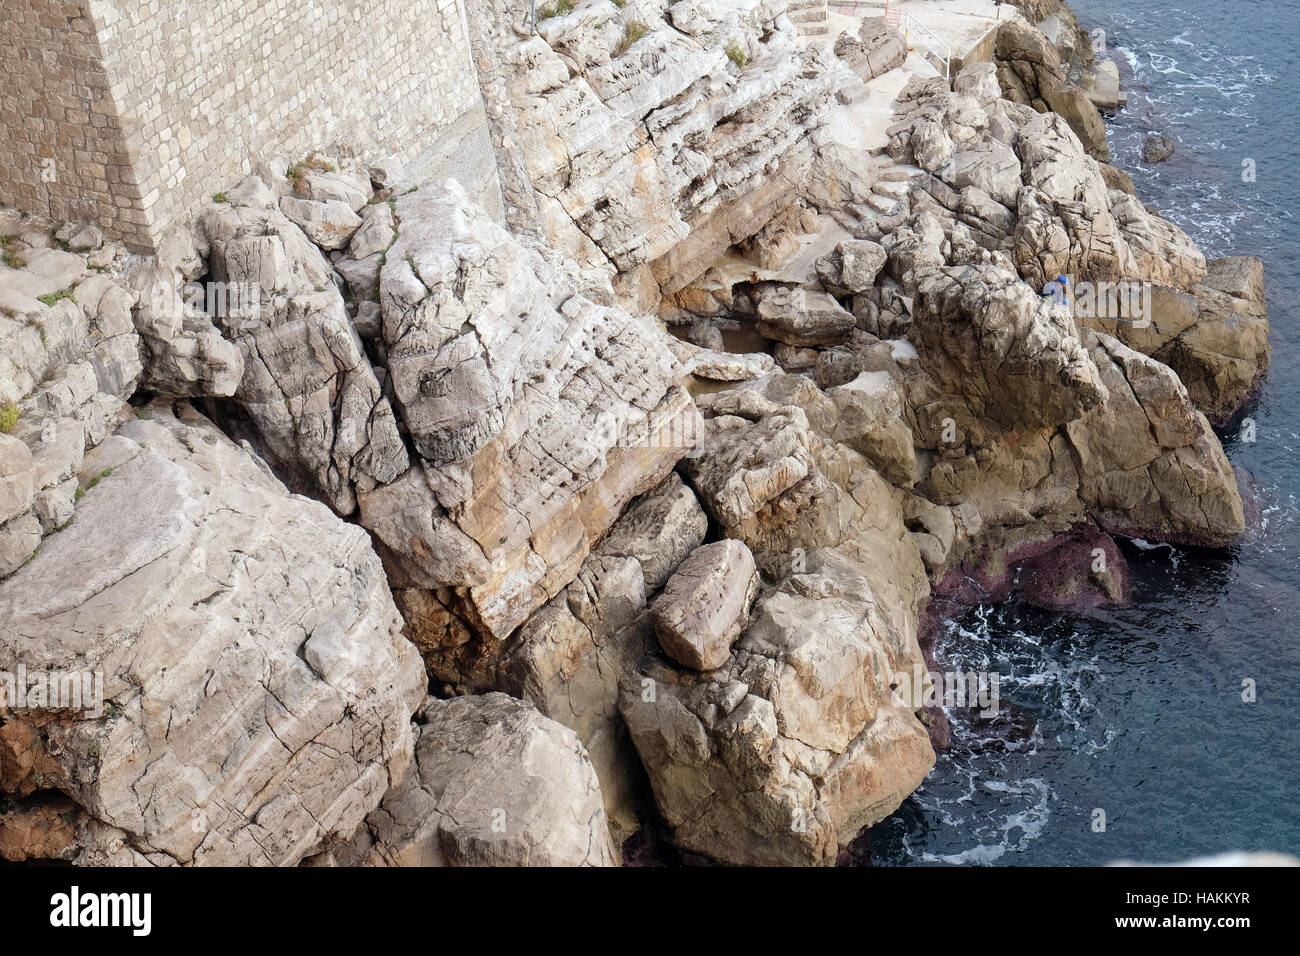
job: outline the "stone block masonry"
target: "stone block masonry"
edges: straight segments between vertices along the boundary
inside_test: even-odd
[[[454,175],[491,209],[501,204],[494,157],[461,0],[5,0],[0,32],[6,55],[0,67],[0,201],[51,219],[93,222],[134,248],[149,252],[167,227],[190,217],[204,200],[233,184],[262,159],[296,161],[316,149],[366,161],[398,159],[411,180]]]

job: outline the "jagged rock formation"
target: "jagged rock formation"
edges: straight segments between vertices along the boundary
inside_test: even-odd
[[[1032,600],[1057,608],[1068,594],[1122,600],[1124,575],[1051,577],[1057,564],[1121,535],[1219,547],[1245,528],[1235,477],[1211,429],[1241,412],[1269,362],[1261,264],[1245,257],[1208,262],[1181,230],[1141,205],[1127,176],[1103,163],[1105,127],[1061,60],[1087,60],[1078,24],[1051,0],[1032,13],[1063,18],[1056,42],[1019,22],[1002,27],[995,62],[902,83],[902,40],[878,21],[833,42],[795,39],[811,20],[783,0],[585,0],[504,43],[509,144],[534,188],[540,235],[509,233],[448,180],[394,193],[386,173],[316,155],[286,171],[263,162],[141,262],[77,228],[51,236],[25,220],[0,226],[0,669],[78,664],[104,673],[105,714],[46,707],[0,715],[0,794],[8,794],[0,856],[118,863],[611,865],[652,801],[677,846],[724,862],[830,864],[861,829],[887,817],[925,777],[935,756],[916,701],[897,694],[898,675],[925,669],[918,628],[932,595],[1030,553]],[[897,95],[887,144],[861,149],[828,119],[883,90]],[[1141,312],[1110,307],[1105,285],[1146,291]],[[1039,293],[1060,274],[1072,277],[1068,304]]]
[[[1062,117],[1076,133],[1090,156],[1104,162],[1109,160],[1110,154],[1105,135],[1105,125],[1096,107],[1080,87],[1068,79],[1058,50],[1041,31],[1015,20],[1010,20],[999,28],[995,52],[998,79],[1004,95],[1011,101],[1030,105],[1041,113],[1054,112]]]
[[[579,294],[573,273],[553,254],[527,248],[470,206],[459,188],[430,187],[397,200],[398,235],[382,274],[383,335],[393,390],[420,462],[398,480],[361,495],[361,520],[383,544],[404,602],[434,600],[468,619],[491,640],[500,641],[571,580],[594,542],[609,528],[627,502],[662,479],[688,447],[696,412],[681,382],[685,375],[653,325]],[[414,597],[411,590],[434,592],[430,597]]]
[[[396,479],[410,464],[391,409],[365,353],[361,339],[350,322],[330,264],[322,252],[279,207],[296,202],[300,208],[341,203],[359,209],[370,197],[369,177],[346,177],[312,170],[297,181],[297,187],[313,199],[279,199],[258,177],[248,177],[202,217],[202,230],[209,248],[212,278],[242,299],[219,316],[227,336],[239,346],[245,371],[233,397],[256,426],[263,449],[277,464],[320,492],[341,515],[355,511],[357,494]]]
[[[605,3],[579,4],[572,13],[541,22],[540,33],[506,54],[516,73],[510,96],[519,116],[522,145],[549,239],[581,265],[619,272],[619,285],[650,306],[693,281],[730,246],[755,234],[792,203],[807,165],[808,139],[831,102],[831,83],[823,50],[797,46],[780,0],[735,4],[655,1],[621,8]]]
[[[656,659],[642,668],[639,680],[626,682],[621,710],[654,786],[657,805],[679,845],[741,864],[828,864],[858,831],[890,814],[931,768],[934,756],[925,730],[908,708],[890,702],[892,677],[920,660],[914,637],[902,643],[877,610],[881,596],[853,562],[830,550],[815,550],[807,555],[807,566],[760,599],[750,626],[723,667],[703,674]]]

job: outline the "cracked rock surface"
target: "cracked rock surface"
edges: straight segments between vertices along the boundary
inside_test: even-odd
[[[415,650],[406,642],[379,563],[361,529],[344,524],[320,504],[292,496],[258,462],[198,415],[154,407],[145,418],[126,423],[89,456],[83,470],[113,469],[78,504],[72,524],[45,539],[40,554],[0,584],[0,656],[7,670],[20,661],[31,671],[75,668],[103,673],[104,719],[82,721],[39,709],[8,718],[5,729],[31,721],[41,731],[31,745],[44,753],[18,762],[47,768],[5,783],[20,793],[57,786],[117,834],[96,862],[292,865],[330,835],[350,833],[406,767],[411,751],[410,715],[424,695],[425,679]]]

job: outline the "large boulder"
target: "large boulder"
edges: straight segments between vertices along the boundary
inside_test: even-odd
[[[1190,302],[1186,296],[1170,296],[1176,313],[1188,312],[1191,321],[1151,355],[1175,370],[1199,410],[1216,426],[1226,426],[1255,395],[1267,371],[1271,356],[1262,262],[1254,257],[1230,257],[1209,261],[1206,279],[1194,289]],[[1152,317],[1153,326],[1165,326],[1165,314],[1157,312]]]
[[[833,49],[836,56],[843,60],[860,79],[869,81],[903,64],[907,57],[907,47],[904,36],[897,30],[886,25],[883,19],[864,19],[855,38],[844,32],[836,39]]]
[[[416,721],[414,762],[401,782],[388,792],[354,835],[310,862],[316,865],[441,866],[612,866],[619,862],[607,827],[598,779],[575,732],[541,715],[530,704],[498,693],[441,700],[429,697]]]
[[[880,597],[855,563],[834,551],[809,551],[804,567],[758,601],[752,623],[722,667],[701,674],[652,656],[623,686],[622,712],[654,789],[656,803],[677,845],[730,863],[753,865],[829,865],[860,830],[888,816],[922,780],[935,759],[924,725],[889,691],[896,675],[921,665],[914,632],[902,641],[877,609]]]
[[[676,571],[652,606],[657,636],[665,652],[683,666],[702,671],[716,669],[727,660],[732,645],[748,625],[750,607],[757,594],[760,582],[752,554],[742,541],[726,540],[706,545],[696,550]]]
[[[856,318],[827,293],[778,285],[762,287],[755,295],[759,332],[771,339],[795,346],[810,346],[834,344],[842,341],[856,326]]]
[[[0,789],[16,793],[60,789],[115,835],[110,859],[86,850],[81,861],[225,865],[293,865],[331,836],[350,834],[404,772],[411,753],[410,716],[426,693],[417,652],[406,641],[379,562],[363,530],[344,523],[320,504],[290,495],[262,464],[193,412],[174,414],[159,404],[100,444],[79,467],[80,492],[71,524],[44,539],[39,554],[0,584],[0,670],[34,673],[74,668],[95,675],[97,692],[80,709],[47,705],[9,712],[3,727],[7,740],[27,740],[0,760],[7,770]]]
[[[1170,368],[1133,350],[1101,333],[1086,333],[1089,351],[1110,394],[1106,405],[1066,427],[1079,462],[1080,496],[1100,526],[1109,532],[1210,547],[1224,547],[1245,530],[1243,507],[1232,469],[1204,415],[1197,411],[1176,374]]]

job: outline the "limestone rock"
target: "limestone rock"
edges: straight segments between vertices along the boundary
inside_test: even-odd
[[[419,462],[399,480],[361,494],[361,522],[378,536],[400,587],[455,588],[460,613],[495,641],[502,639],[572,580],[591,546],[612,524],[625,504],[660,481],[694,442],[696,411],[682,383],[685,376],[657,327],[577,294],[575,277],[558,255],[525,246],[469,204],[461,188],[450,182],[398,198],[399,238],[388,254],[382,281],[383,322],[391,382]]]
[[[238,344],[244,359],[244,374],[234,397],[255,424],[264,450],[288,475],[316,490],[343,516],[356,510],[356,495],[397,478],[408,468],[408,456],[393,414],[332,279],[332,269],[320,250],[276,207],[274,197],[260,181],[250,177],[229,194],[229,202],[208,209],[202,227],[211,245],[213,278],[247,292],[249,300],[219,317],[226,335]]]
[[[1142,159],[1144,163],[1153,164],[1167,161],[1175,151],[1175,143],[1169,137],[1153,133],[1148,135],[1144,141],[1142,149]]]
[[[4,434],[0,434],[0,524],[27,511],[31,507],[34,490],[33,485],[34,470],[32,454],[24,442]]]
[[[619,683],[633,672],[643,655],[657,646],[646,603],[680,565],[703,541],[709,523],[695,496],[674,473],[638,499],[628,509],[583,564],[576,578],[564,591],[533,615],[520,629],[505,648],[493,679],[496,687],[534,703],[543,714],[575,730],[587,748],[600,780],[612,833],[620,844],[639,827],[637,808],[643,774],[618,712]]]
[[[693,492],[685,486],[677,474],[672,473],[653,489],[634,501],[596,547],[595,552],[600,555],[635,558],[642,568],[645,594],[652,594],[662,588],[675,568],[701,544],[707,531],[707,518]]]
[[[759,588],[759,577],[750,551],[741,541],[725,540],[701,547],[681,564],[652,606],[657,636],[666,653],[685,667],[701,671],[713,670],[725,663],[733,643],[748,625],[750,606]]]
[[[1058,425],[1073,420],[1106,401],[1106,389],[1087,354],[1068,310],[1034,294],[1027,285],[994,266],[975,266],[958,269],[935,270],[921,277],[909,339],[915,344],[930,375],[940,379],[963,397],[960,403],[946,409],[960,432],[970,437],[979,432],[983,421],[998,427]],[[933,435],[942,430],[936,420],[926,426]],[[932,405],[931,420],[941,409]]]
[[[313,157],[290,168],[290,183],[297,194],[305,199],[324,203],[337,202],[347,205],[354,212],[361,209],[372,197],[373,191],[368,171],[360,167],[337,168],[333,162],[317,157]]]
[[[538,713],[531,705],[498,693],[441,700],[429,697],[416,724],[415,760],[401,783],[390,790],[354,836],[313,861],[316,865],[443,866],[612,866],[618,862],[609,834],[596,775],[575,733]]]
[[[826,345],[841,342],[856,325],[856,318],[827,293],[783,286],[766,286],[755,294],[758,319],[757,327],[762,334],[777,341],[796,346]]]
[[[845,61],[857,76],[865,81],[875,78],[901,65],[907,57],[907,50],[903,35],[896,30],[885,25],[882,20],[863,20],[856,39],[844,33],[837,38],[833,48],[836,56]]]
[[[654,788],[656,803],[677,845],[736,864],[832,864],[841,845],[894,810],[933,764],[933,753],[924,727],[888,690],[894,675],[921,660],[914,636],[899,647],[875,609],[878,595],[855,563],[832,551],[809,551],[805,567],[759,599],[750,626],[722,668],[701,674],[648,658],[638,675],[624,684],[622,712]],[[653,683],[655,694],[644,693],[645,680]]]
[[[352,236],[347,251],[350,258],[359,260],[365,259],[387,250],[395,240],[396,222],[393,210],[394,202],[383,202],[366,205],[361,214],[361,225]]]
[[[306,200],[291,196],[285,196],[280,199],[280,210],[293,222],[318,246],[327,251],[343,248],[362,225],[362,221],[349,203],[335,199],[323,201]]]
[[[649,29],[633,43],[623,44],[624,22],[615,11],[598,3],[547,21],[542,34],[514,45],[504,55],[512,77],[510,96],[519,115],[520,149],[543,212],[543,230],[555,246],[583,266],[613,266],[625,274],[648,264],[654,284],[668,295],[697,279],[728,247],[753,236],[796,199],[807,138],[831,106],[833,81],[829,51],[798,47],[790,35],[770,29],[775,10],[747,5],[688,2],[674,3],[665,23],[658,7],[639,18]],[[750,57],[743,70],[736,68],[727,57],[729,43]]]
[[[1193,407],[1186,390],[1172,370],[1100,333],[1086,333],[1090,353],[1111,396],[1105,405],[1066,427],[1079,460],[1080,494],[1104,531],[1222,548],[1245,529],[1242,503],[1230,465],[1204,416]]]
[[[226,397],[234,394],[243,376],[245,358],[236,344],[224,338],[205,309],[208,297],[204,286],[181,285],[183,274],[158,268],[144,270],[140,275],[139,295],[131,316],[146,354],[143,382],[149,389],[165,395]]]
[[[18,806],[0,813],[0,858],[14,864],[30,860],[69,860],[75,855],[76,827],[74,822],[78,808],[69,800],[63,798]]]
[[[159,405],[144,419],[125,423],[81,468],[100,477],[79,502],[71,525],[46,539],[39,554],[0,585],[0,669],[13,670],[20,660],[32,672],[75,666],[102,674],[102,700],[78,712],[37,709],[10,716],[5,728],[38,725],[48,768],[34,784],[60,789],[101,822],[122,831],[134,852],[175,864],[292,865],[332,835],[350,834],[402,774],[411,754],[410,715],[424,695],[425,679],[413,648],[406,642],[378,560],[362,530],[343,523],[320,504],[293,497],[256,461],[194,412],[177,419]],[[26,778],[5,787],[22,793],[34,783]]]
[[[902,392],[888,374],[882,371],[863,371],[852,381],[827,391],[837,407],[838,418],[831,436],[859,452],[890,482],[901,487],[911,486],[917,479],[917,463],[911,430],[903,417]]]
[[[832,252],[817,260],[816,267],[818,276],[826,289],[836,295],[849,295],[869,290],[875,283],[877,277],[886,260],[885,250],[877,243],[867,240],[847,240],[838,244]]]
[[[1090,156],[1104,162],[1110,158],[1104,123],[1096,107],[1079,87],[1068,79],[1058,51],[1042,32],[1020,21],[1008,20],[999,27],[994,54],[998,79],[1005,97],[1016,102],[1031,105],[1040,112],[1052,111],[1062,116],[1082,141]]]
[[[714,381],[733,382],[754,379],[772,370],[776,366],[773,357],[764,353],[733,353],[703,349],[693,353],[684,363],[687,371],[696,376]]]

